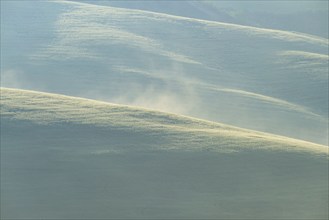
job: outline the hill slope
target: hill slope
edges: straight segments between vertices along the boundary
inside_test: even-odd
[[[1,88],[1,218],[177,218],[258,218],[262,219],[277,218],[328,218],[328,147],[302,141],[248,130],[192,118],[143,109],[60,95],[13,89]]]
[[[243,2],[241,3],[225,1],[172,1],[168,0],[156,1],[140,1],[136,0],[130,1],[101,1],[85,0],[83,1],[75,0],[73,1],[100,5],[144,10],[169,14],[180,16],[196,18],[207,20],[231,23],[266,28],[294,31],[321,36],[328,38],[328,3],[322,1],[302,2],[298,4],[291,2],[284,2],[280,3],[274,2]]]
[[[58,93],[156,109],[230,124],[241,127],[273,133],[328,145],[328,39],[301,33],[255,27],[176,16],[145,11],[62,1],[53,2],[43,1],[24,2],[20,1],[3,1],[1,5],[1,22],[2,29],[1,50],[2,56],[1,77],[1,86]]]

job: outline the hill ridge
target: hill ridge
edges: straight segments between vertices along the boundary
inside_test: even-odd
[[[180,144],[180,141],[186,141],[185,146],[196,144],[196,140],[207,143],[215,150],[219,146],[230,149],[231,144],[222,144],[221,140],[231,141],[233,144],[232,150],[235,148],[245,148],[237,145],[239,141],[245,142],[244,145],[259,148],[269,149],[299,150],[319,153],[322,154],[328,154],[328,147],[323,145],[271,134],[236,127],[215,122],[169,113],[161,112],[153,110],[125,105],[114,104],[101,101],[63,95],[41,92],[17,89],[1,88],[1,115],[2,119],[31,121],[40,124],[49,125],[61,123],[69,123],[86,125],[90,125],[98,127],[108,127],[122,130],[147,132],[157,134],[164,134],[178,138],[176,143]]]
[[[110,6],[98,5],[88,3],[62,0],[64,1],[58,3],[76,4],[78,5],[99,8],[105,7],[106,8],[116,8],[125,11],[141,12],[145,13],[149,15],[157,15],[169,18],[174,18],[180,20],[193,21],[210,25],[216,25],[229,27],[233,29],[235,28],[243,30],[253,30],[260,33],[262,32],[266,33],[270,33],[280,38],[284,35],[294,37],[298,37],[295,39],[304,40],[310,40],[314,42],[320,43],[323,45],[329,45],[329,40],[322,37],[309,34],[305,33],[301,33],[296,31],[290,31],[274,29],[249,26],[245,25],[230,23],[216,21],[206,20],[198,18],[193,18],[180,16],[157,12],[138,9],[130,9]],[[293,40],[293,38],[290,39]]]

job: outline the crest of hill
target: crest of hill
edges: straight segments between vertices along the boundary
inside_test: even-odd
[[[36,125],[41,125],[47,127],[66,124],[78,126],[83,126],[87,125],[92,127],[104,129],[109,132],[122,132],[126,134],[133,135],[142,134],[143,138],[138,142],[133,143],[137,146],[150,146],[154,147],[152,143],[146,144],[148,139],[166,140],[156,144],[156,148],[167,150],[171,149],[186,150],[208,150],[220,152],[223,151],[257,150],[261,149],[287,151],[296,151],[314,153],[324,155],[328,155],[328,147],[304,141],[235,127],[194,118],[129,106],[113,104],[94,100],[40,92],[6,88],[1,88],[1,119],[10,124],[21,121],[25,123]]]

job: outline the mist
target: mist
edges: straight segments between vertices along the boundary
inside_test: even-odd
[[[297,13],[323,12],[327,14],[325,2],[284,3],[264,2],[199,2],[192,1],[182,2],[136,2],[98,1],[93,4],[63,1],[59,2],[35,2],[28,4],[19,1],[11,2],[2,2],[2,23],[3,33],[1,43],[2,60],[1,75],[1,86],[50,92],[112,102],[190,116],[315,142],[327,145],[328,99],[328,43],[323,34],[318,34],[319,30],[325,30],[324,19],[308,20],[317,23],[321,28],[310,35],[310,31],[296,33],[312,25],[304,24],[292,25],[298,29],[285,28],[273,24],[285,24],[272,15],[277,11],[293,16]],[[252,22],[263,22],[259,13],[270,16],[269,23],[256,25]],[[218,15],[217,19],[201,20],[212,14]],[[254,13],[252,19],[246,19],[247,13]],[[231,16],[221,16],[223,11]],[[238,22],[239,18],[248,22]],[[186,5],[190,10],[183,10]],[[135,10],[131,8],[141,9],[147,11]]]

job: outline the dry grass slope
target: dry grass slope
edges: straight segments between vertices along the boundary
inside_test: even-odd
[[[1,88],[1,116],[8,119],[30,121],[34,123],[48,125],[66,123],[88,125],[99,127],[115,129],[126,131],[136,131],[151,135],[156,135],[160,136],[165,135],[170,136],[170,143],[164,143],[172,148],[194,150],[210,149],[214,151],[235,151],[245,149],[265,149],[289,151],[304,151],[312,153],[324,154],[328,154],[328,147],[312,143],[280,136],[254,131],[239,128],[223,124],[172,114],[135,107],[114,104],[98,101],[55,94],[15,89]]]

